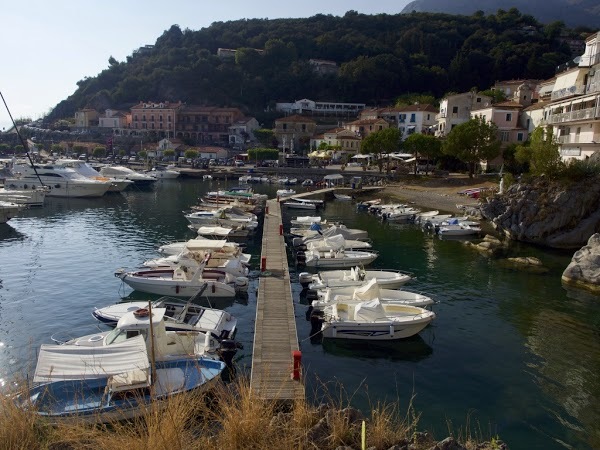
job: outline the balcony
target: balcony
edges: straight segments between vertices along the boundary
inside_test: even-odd
[[[576,95],[585,94],[585,86],[576,86],[574,85],[567,88],[564,88],[557,91],[553,91],[551,95],[551,100],[553,101],[569,97]]]
[[[600,81],[595,82],[591,83],[590,84],[588,88],[587,91],[588,94],[592,93],[596,93],[600,92]]]
[[[436,121],[437,120],[444,119],[448,116],[447,115],[444,111],[443,113],[440,113],[435,116]]]
[[[564,113],[554,114],[550,115],[547,120],[548,124],[553,124],[586,120],[593,119],[598,116],[596,113],[596,108],[588,108]]]

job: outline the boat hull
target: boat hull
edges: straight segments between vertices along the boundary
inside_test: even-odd
[[[327,322],[323,323],[322,330],[323,338],[334,339],[346,339],[369,340],[385,341],[403,339],[411,337],[417,334],[425,328],[431,321],[431,319],[408,324],[404,323],[383,322],[379,323],[332,322]]]
[[[121,278],[123,282],[136,291],[165,296],[169,296],[190,298],[197,293],[206,283],[207,285],[204,295],[210,298],[233,298],[236,294],[235,288],[227,284],[218,281],[210,280],[200,280],[194,283],[181,280],[173,280],[172,277],[164,276],[140,276],[133,274],[123,274]]]

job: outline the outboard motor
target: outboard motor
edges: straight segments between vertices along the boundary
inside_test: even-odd
[[[249,279],[246,277],[236,277],[234,283],[234,285],[236,292],[247,292],[248,290],[249,283]]]
[[[319,296],[318,295],[318,291],[313,289],[309,289],[306,293],[306,298],[309,302],[310,301],[318,300]]]
[[[302,243],[302,244],[295,246],[296,251],[301,252],[305,252],[307,250],[307,246],[306,245]]]
[[[434,232],[435,230],[435,228],[432,222],[428,220],[423,225],[423,229],[428,232]]]
[[[298,265],[299,264],[305,264],[306,260],[306,256],[304,252],[297,252],[296,257]]]
[[[311,319],[312,313],[314,309],[315,308],[311,305],[309,305],[306,312],[305,317],[307,321],[310,321]]]
[[[310,316],[311,328],[311,335],[313,335],[321,331],[322,326],[324,319],[324,312],[319,310],[313,310]]]
[[[239,342],[234,340],[228,339],[223,339],[221,343],[218,353],[221,359],[226,365],[230,370],[234,370],[233,363],[233,359],[238,350],[239,349],[243,349],[243,345]]]
[[[303,288],[307,288],[309,284],[313,281],[313,276],[311,273],[307,272],[303,272],[299,273],[299,282]]]

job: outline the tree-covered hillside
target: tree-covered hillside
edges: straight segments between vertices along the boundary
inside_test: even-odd
[[[72,117],[77,109],[90,106],[101,111],[106,108],[126,108],[140,101],[181,100],[190,104],[239,107],[257,117],[275,102],[309,98],[320,101],[362,102],[372,105],[388,104],[405,93],[429,93],[439,98],[446,92],[488,88],[497,80],[553,77],[556,66],[575,56],[559,37],[566,32],[577,38],[584,38],[591,30],[568,31],[561,23],[543,25],[514,9],[490,15],[457,16],[425,13],[369,16],[350,11],[342,17],[319,15],[304,19],[257,19],[215,23],[198,31],[184,30],[174,25],[160,36],[153,47],[137,50],[122,63],[110,58],[108,67],[96,76],[81,80],[75,93],[55,107],[48,119]],[[338,75],[318,75],[309,63],[310,59],[334,60],[340,68]],[[235,58],[223,59],[217,56],[218,48],[238,49]]]

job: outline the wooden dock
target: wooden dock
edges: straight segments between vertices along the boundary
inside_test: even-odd
[[[348,193],[350,191],[358,195],[360,195],[371,192],[377,192],[385,188],[382,186],[368,186],[354,189],[350,187],[332,187],[314,190],[296,194],[291,195],[284,198],[286,199],[301,198],[305,198],[310,197],[316,195],[325,195],[329,193],[333,193],[335,191],[340,191]]]
[[[250,388],[253,393],[262,399],[290,402],[304,397],[305,393],[302,379],[293,381],[292,374],[294,361],[292,352],[299,350],[293,303],[284,237],[280,233],[280,225],[282,224],[280,204],[275,200],[268,200],[267,205],[268,211],[265,215],[262,245],[261,267],[263,258],[266,258],[266,276],[260,278],[257,300],[253,353]]]

